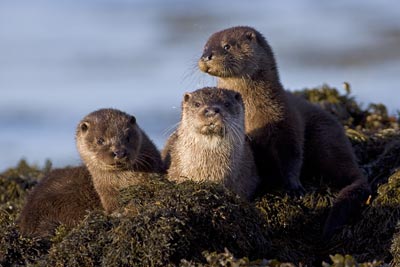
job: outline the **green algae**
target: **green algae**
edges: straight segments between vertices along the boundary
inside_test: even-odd
[[[51,168],[50,162],[42,169],[21,161],[16,168],[11,168],[0,175],[0,265],[9,266],[212,266],[368,266],[385,266],[389,263],[400,266],[400,170],[400,140],[399,117],[390,115],[382,104],[370,104],[365,108],[357,102],[349,90],[343,94],[335,88],[324,85],[318,88],[305,89],[297,93],[327,110],[339,119],[345,127],[361,168],[372,185],[373,193],[369,202],[363,209],[361,216],[355,217],[329,241],[321,239],[323,224],[335,198],[335,192],[318,184],[304,184],[308,192],[301,198],[294,198],[279,193],[266,195],[249,204],[218,185],[187,183],[178,185],[166,181],[155,175],[146,184],[121,190],[121,209],[109,216],[97,211],[90,212],[80,224],[71,230],[62,226],[58,227],[55,236],[48,240],[34,239],[20,236],[15,221],[29,191]]]

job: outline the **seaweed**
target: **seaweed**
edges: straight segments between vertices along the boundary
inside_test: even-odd
[[[390,250],[393,257],[392,264],[393,262],[393,266],[400,266],[400,222],[398,222],[398,224],[396,228],[396,232],[394,235],[391,246],[391,250]]]
[[[260,257],[270,246],[267,230],[259,214],[256,209],[232,193],[217,185],[188,182],[177,185],[159,180],[154,180],[145,185],[126,188],[121,192],[124,208],[108,217],[97,213],[91,213],[78,227],[73,230],[59,243],[52,247],[45,263],[54,266],[165,266],[178,264],[181,259],[201,260],[203,250],[222,251],[227,248],[240,256],[247,256],[255,259]]]
[[[19,234],[16,220],[27,194],[52,167],[49,161],[44,168],[32,167],[24,159],[14,168],[10,168],[0,175],[0,265],[9,266],[179,266],[187,267],[236,266],[269,266],[273,267],[312,266],[337,267],[341,266],[384,267],[390,263],[394,266],[400,266],[400,141],[399,116],[389,115],[385,106],[372,103],[364,108],[351,94],[349,86],[343,94],[337,89],[324,85],[318,88],[305,89],[296,93],[320,106],[338,118],[344,126],[360,165],[374,190],[360,216],[355,217],[329,241],[321,238],[323,224],[337,194],[316,181],[304,184],[307,192],[303,197],[293,198],[281,192],[267,194],[249,203],[219,185],[208,183],[198,184],[191,182],[176,184],[165,180],[163,176],[150,174],[148,183],[123,189],[120,193],[120,209],[110,215],[97,211],[92,211],[73,229],[60,225],[52,238],[46,239],[24,237]]]

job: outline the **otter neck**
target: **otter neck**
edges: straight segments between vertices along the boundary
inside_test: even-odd
[[[143,179],[140,172],[133,172],[130,170],[104,170],[93,168],[88,167],[92,177],[94,187],[100,198],[103,207],[106,213],[110,213],[117,209],[119,205],[119,190],[132,185],[136,185],[142,183]]]
[[[237,174],[236,166],[238,166],[243,153],[243,149],[244,138],[235,142],[226,138],[212,137],[204,136],[199,134],[187,133],[184,129],[179,129],[179,133],[180,139],[178,139],[179,144],[177,144],[180,166],[180,176],[186,177],[195,181],[209,181],[225,183]]]
[[[104,170],[93,168],[88,167],[89,171],[92,175],[93,183],[96,189],[99,189],[105,187],[106,188],[119,190],[120,188],[136,184],[141,181],[136,177],[140,177],[138,173],[131,170]]]
[[[242,95],[245,108],[245,122],[246,132],[249,133],[256,129],[263,128],[278,122],[284,119],[286,110],[285,109],[286,101],[285,92],[277,76],[270,77],[264,73],[260,72],[252,77],[236,77],[218,78],[218,87],[223,88],[230,89],[238,92]]]

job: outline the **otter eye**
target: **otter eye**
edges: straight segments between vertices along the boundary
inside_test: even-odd
[[[225,102],[224,104],[226,108],[227,106],[227,108],[231,106],[231,103],[230,102]]]
[[[98,138],[97,141],[98,146],[99,145],[103,145],[105,141],[104,140],[103,138]]]
[[[198,108],[199,106],[200,108],[201,104],[200,102],[196,102],[195,101],[194,106]]]
[[[228,51],[231,47],[229,44],[225,44],[227,45],[224,45],[223,49],[224,47],[224,50]]]

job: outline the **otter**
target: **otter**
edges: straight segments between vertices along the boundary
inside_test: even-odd
[[[242,197],[248,199],[252,198],[259,181],[251,150],[246,138],[244,130],[244,109],[241,94],[230,90],[211,88],[203,88],[183,95],[181,121],[177,129],[168,140],[162,154],[168,168],[167,172],[169,180],[180,182],[188,180],[200,182],[209,181],[222,184]]]
[[[49,172],[34,188],[28,196],[25,204],[17,220],[17,224],[21,233],[25,236],[40,237],[47,237],[53,235],[56,227],[61,224],[71,228],[84,218],[88,211],[97,209],[101,210],[102,208],[99,197],[94,188],[90,174],[85,166],[71,167],[56,169]]]
[[[349,141],[342,127],[333,116],[320,108],[284,90],[280,81],[276,62],[271,48],[264,37],[259,32],[252,28],[239,26],[226,29],[212,34],[204,46],[204,51],[197,64],[201,71],[217,77],[218,87],[230,89],[242,93],[245,109],[245,125],[246,133],[249,137],[258,172],[262,180],[262,191],[275,188],[283,188],[296,195],[302,195],[304,191],[300,178],[313,177],[321,178],[331,186],[341,190],[327,220],[324,232],[326,236],[330,236],[334,231],[345,223],[353,212],[360,210],[362,204],[369,194],[370,190],[367,180],[359,169]]]
[[[86,166],[64,168],[51,171],[30,193],[19,217],[17,223],[22,234],[28,236],[46,237],[54,234],[54,230],[60,223],[72,228],[77,225],[84,217],[87,212],[95,209],[104,210],[108,213],[112,213],[118,206],[118,190],[128,186],[148,181],[150,173],[165,173],[160,153],[152,142],[136,123],[136,118],[121,111],[113,109],[101,109],[87,115],[78,125],[76,133],[77,148]]]
[[[118,208],[118,202],[119,190],[128,186],[146,182],[149,178],[148,173],[164,173],[165,171],[160,153],[154,144],[139,126],[136,121],[135,117],[121,111],[114,109],[100,109],[89,114],[79,123],[76,133],[76,142],[79,153],[84,163],[88,169],[92,177],[94,187],[100,198],[102,206],[107,213],[111,213]]]

